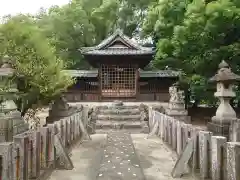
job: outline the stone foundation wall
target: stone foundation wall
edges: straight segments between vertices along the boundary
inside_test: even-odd
[[[207,122],[211,121],[211,118],[215,115],[217,108],[215,107],[216,108],[210,107],[190,107],[192,108],[188,108],[189,116],[190,116],[192,117],[192,121],[198,122],[203,124],[207,124]],[[240,108],[234,108],[235,112],[236,112],[237,118],[240,118]]]
[[[99,94],[93,93],[74,93],[68,92],[64,94],[68,102],[79,102],[86,101],[93,102],[97,102],[101,99],[100,98]],[[139,93],[137,100],[138,101],[153,101],[168,102],[170,97],[168,92],[151,93],[151,92],[149,93]]]
[[[36,131],[32,130],[15,136],[14,135],[13,142],[0,143],[0,151],[1,163],[0,167],[1,175],[0,179],[9,180],[13,180],[42,179],[42,175],[50,170],[52,170],[59,164],[65,165],[63,160],[62,162],[62,157],[57,153],[56,149],[58,149],[55,144],[56,140],[56,135],[60,136],[62,143],[63,148],[69,151],[71,146],[82,137],[80,121],[84,121],[83,116],[83,110],[79,110],[70,116],[59,120],[53,123],[54,124],[49,124],[45,127],[41,127]]]
[[[194,138],[192,150],[192,157],[189,164],[193,173],[200,172],[201,179],[224,180],[240,180],[240,173],[239,169],[240,165],[240,142],[227,142],[226,137],[220,136],[213,136],[211,132],[207,131],[203,131],[202,129],[194,127],[193,125],[184,123],[164,114],[154,111],[150,106],[149,111],[149,116],[150,134],[155,134],[161,138],[166,143],[180,156],[189,141],[189,139]]]

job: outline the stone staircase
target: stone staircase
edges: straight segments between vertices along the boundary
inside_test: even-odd
[[[113,105],[111,106],[99,106],[98,108],[98,112],[96,116],[96,129],[99,133],[101,131],[105,132],[108,130],[124,130],[134,132],[142,132],[145,123],[142,119],[142,114],[140,110],[139,106],[131,105]]]

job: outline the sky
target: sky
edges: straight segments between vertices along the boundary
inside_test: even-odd
[[[0,0],[0,16],[3,16],[9,14],[14,15],[20,13],[28,13],[33,14],[37,12],[41,7],[46,8],[48,8],[52,6],[53,5],[60,5],[60,6],[68,3],[70,1],[68,0]]]

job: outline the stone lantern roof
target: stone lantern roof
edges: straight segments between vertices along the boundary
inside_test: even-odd
[[[2,111],[6,113],[7,112],[14,111],[18,108],[17,107],[15,103],[11,98],[9,100],[8,98],[13,95],[13,94],[18,92],[17,86],[15,82],[11,82],[9,89],[3,90],[4,91],[0,92],[0,96],[4,97],[3,98],[3,100],[0,105]],[[13,69],[11,60],[8,55],[5,55],[2,59],[2,64],[0,68],[0,77],[2,78],[1,81],[3,81],[3,78],[10,78],[13,76],[14,72],[14,67]],[[3,88],[7,85],[5,83],[1,83],[0,86],[2,88]],[[14,117],[16,115],[15,113]]]
[[[209,79],[211,80],[208,81],[213,82],[222,82],[226,81],[230,82],[235,81],[240,81],[240,76],[232,72],[230,67],[223,59],[222,61],[219,65],[219,69],[216,75]]]
[[[12,76],[14,72],[14,70],[10,61],[10,60],[9,56],[5,55],[2,59],[2,64],[0,68],[0,76]]]

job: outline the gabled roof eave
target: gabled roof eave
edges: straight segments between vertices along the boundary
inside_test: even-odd
[[[125,43],[134,48],[137,50],[146,51],[152,51],[152,49],[147,47],[143,47],[141,46],[137,43],[133,42],[133,40],[131,40],[128,36],[124,35],[122,31],[119,29],[117,29],[113,34],[101,42],[99,45],[90,47],[84,47],[79,49],[79,51],[83,54],[84,54],[89,51],[95,50],[99,50],[103,49],[109,45],[119,36],[124,42]]]

